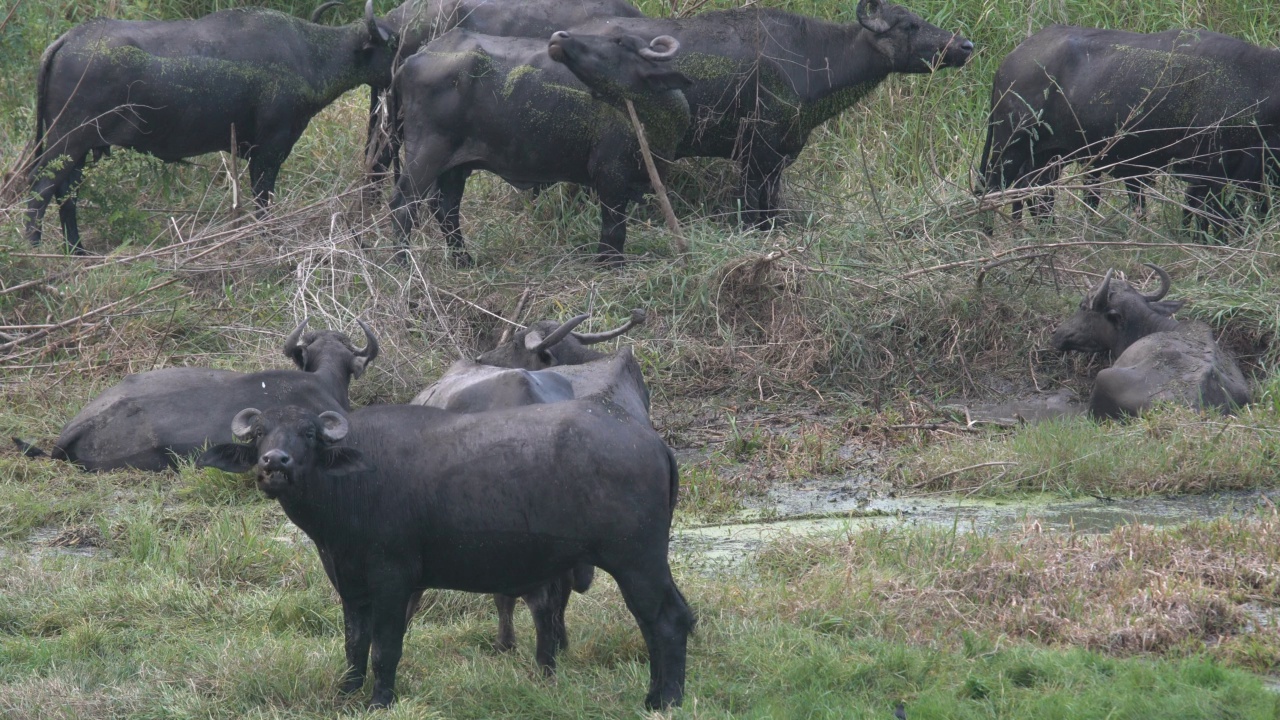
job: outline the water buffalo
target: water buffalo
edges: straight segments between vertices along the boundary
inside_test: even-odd
[[[585,346],[617,337],[646,320],[644,310],[635,309],[627,323],[611,331],[589,334],[572,331],[589,315],[580,315],[567,322],[541,321],[518,333],[509,341],[475,359],[456,362],[443,377],[413,399],[411,403],[466,413],[562,401],[608,394],[614,404],[628,409],[633,417],[648,423],[648,392],[638,365],[627,347],[610,357]],[[534,618],[537,638],[535,658],[548,675],[555,667],[555,654],[568,646],[564,616],[571,589],[584,594],[589,588],[595,571],[591,566],[578,566],[558,579],[521,596]],[[506,651],[516,647],[513,618],[516,597],[495,594],[494,598],[499,617],[498,649]]]
[[[155,472],[176,466],[179,459],[190,456],[210,444],[231,441],[228,420],[250,403],[261,407],[300,406],[312,412],[348,409],[349,380],[360,377],[379,352],[378,341],[370,328],[358,319],[367,341],[365,349],[356,349],[344,334],[334,331],[305,332],[306,319],[285,339],[284,352],[297,366],[297,370],[272,370],[250,373],[191,367],[173,367],[131,375],[90,401],[63,429],[50,455],[96,472],[128,467]],[[39,454],[30,448],[27,454]]]
[[[372,645],[374,707],[391,704],[405,626],[425,588],[438,588],[519,596],[585,564],[610,572],[639,625],[650,654],[650,686],[644,705],[654,709],[679,704],[683,694],[687,637],[695,619],[671,577],[667,556],[671,517],[678,490],[678,469],[671,451],[649,425],[615,409],[605,396],[468,414],[412,405],[370,406],[344,417],[337,412],[316,413],[298,408],[245,409],[232,420],[233,435],[247,443],[211,447],[197,462],[233,472],[256,470],[259,489],[279,501],[287,516],[313,540],[328,576],[343,601],[347,669],[341,691],[351,693],[362,687]]]
[[[392,203],[398,235],[407,250],[407,239],[416,221],[419,201],[430,193],[429,204],[446,237],[452,258],[459,265],[471,265],[459,225],[459,208],[468,176],[475,170],[488,170],[521,187],[565,181],[594,186],[600,201],[601,225],[598,260],[612,264],[622,263],[627,206],[650,189],[649,179],[640,158],[639,143],[623,104],[632,101],[657,159],[670,158],[689,121],[689,108],[682,91],[691,81],[670,66],[680,44],[668,36],[647,41],[631,35],[617,39],[555,32],[549,41],[481,35],[455,29],[428,44],[398,70],[393,90],[404,124],[404,171],[399,175]]]
[[[1154,295],[1142,295],[1126,281],[1114,278],[1112,269],[1084,298],[1077,313],[1056,329],[1050,342],[1060,351],[1109,352],[1114,359],[1112,366],[1098,373],[1090,400],[1090,413],[1097,418],[1115,418],[1139,414],[1156,402],[1165,401],[1201,408],[1213,406],[1227,412],[1250,401],[1249,387],[1234,359],[1215,342],[1211,329],[1202,323],[1171,318],[1184,302],[1163,300],[1171,285],[1168,274],[1157,266],[1148,264],[1161,278],[1161,289]]]
[[[815,128],[858,102],[891,73],[927,73],[939,67],[962,67],[973,52],[973,43],[959,35],[939,29],[907,9],[878,0],[858,0],[855,24],[834,24],[772,8],[752,7],[712,12],[681,19],[596,19],[574,28],[575,32],[631,34],[646,37],[669,34],[684,46],[675,66],[695,81],[686,93],[695,118],[677,147],[677,156],[732,158],[742,170],[741,205],[744,220],[751,226],[769,227],[777,214],[782,170],[797,157]]]
[[[1280,144],[1280,97],[1275,79],[1263,69],[1280,63],[1280,52],[1261,48],[1232,37],[1203,30],[1174,30],[1153,34],[1053,25],[1029,37],[1004,59],[995,75],[982,168],[985,191],[1042,184],[1057,179],[1062,164],[1077,161],[1088,164],[1090,178],[1101,168],[1126,181],[1166,168],[1188,182],[1188,207],[1218,224],[1234,212],[1222,193],[1229,182],[1255,192],[1261,190],[1264,166],[1275,163],[1270,150]],[[1051,199],[1039,199],[1031,207],[1038,215],[1051,213]]]
[[[507,37],[548,38],[553,32],[598,17],[640,17],[643,13],[625,0],[461,0],[409,0],[388,12],[383,20],[395,29],[400,38],[399,57],[407,58],[419,50],[422,45],[455,27],[482,34]],[[378,103],[378,92],[371,92],[367,154],[370,164],[371,180],[385,174],[391,162],[392,142],[380,142]],[[394,142],[398,133],[386,133]]]
[[[112,147],[126,147],[172,161],[230,148],[234,136],[237,155],[247,158],[255,199],[260,209],[267,204],[281,166],[312,117],[344,93],[361,84],[388,86],[397,45],[394,34],[373,15],[372,0],[366,1],[364,22],[344,27],[325,27],[273,11],[251,8],[224,10],[193,20],[135,22],[95,19],[77,26],[53,42],[43,53],[38,78],[36,113],[36,155],[31,168],[33,196],[27,207],[27,238],[38,244],[44,211],[55,196],[60,200],[60,218],[70,251],[81,253],[73,190],[91,150],[96,157]]]

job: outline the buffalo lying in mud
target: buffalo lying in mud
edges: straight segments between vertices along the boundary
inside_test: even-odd
[[[1188,183],[1188,208],[1202,218],[1219,224],[1236,212],[1224,191],[1233,182],[1253,194],[1262,191],[1266,168],[1275,166],[1274,148],[1280,143],[1280,93],[1270,69],[1280,64],[1280,52],[1261,48],[1232,37],[1202,30],[1174,30],[1152,34],[1054,25],[1031,36],[1006,57],[995,74],[982,169],[985,191],[1045,184],[1057,179],[1064,163],[1081,162],[1089,179],[1104,171],[1125,180],[1131,192],[1139,189],[1138,179],[1165,168]],[[1051,194],[1032,201],[1032,212],[1045,215],[1052,211]]]
[[[689,122],[689,107],[682,92],[691,82],[671,66],[680,44],[665,35],[648,40],[633,36],[614,38],[556,32],[549,41],[496,37],[455,30],[429,43],[397,72],[393,93],[404,124],[404,163],[392,202],[397,233],[407,252],[408,237],[416,222],[420,201],[425,197],[444,234],[454,262],[470,266],[459,225],[459,208],[468,176],[475,170],[487,170],[520,187],[567,181],[593,186],[599,197],[601,220],[598,260],[611,264],[622,263],[627,207],[651,187],[640,156],[639,143],[623,102],[633,102],[657,161],[671,157]]]
[[[438,381],[418,395],[411,403],[466,413],[564,401],[607,394],[639,420],[648,422],[648,392],[639,368],[627,347],[612,357],[590,349],[586,346],[614,338],[645,321],[645,311],[636,309],[627,323],[611,331],[590,334],[573,332],[575,327],[589,317],[582,314],[562,324],[543,320],[518,333],[510,341],[471,360],[458,361]],[[579,566],[554,581],[522,595],[536,624],[536,660],[548,675],[555,668],[555,654],[568,646],[564,616],[571,590],[583,593],[589,589],[595,570],[589,565]],[[499,617],[498,649],[505,651],[516,647],[513,619],[515,596],[494,595]]]
[[[856,7],[857,24],[834,24],[772,8],[753,7],[711,12],[681,19],[618,18],[593,20],[575,28],[575,32],[647,36],[670,35],[685,48],[675,66],[695,82],[686,92],[694,118],[677,147],[677,157],[729,157],[739,163],[742,174],[741,211],[749,226],[770,226],[778,210],[782,170],[797,158],[815,128],[860,101],[891,73],[927,73],[939,67],[962,67],[973,52],[973,42],[935,27],[907,9],[878,0],[859,0]]]
[[[357,320],[366,337],[366,348],[356,350],[345,334],[334,331],[305,332],[306,319],[285,339],[284,352],[297,366],[297,370],[272,370],[250,373],[191,367],[173,367],[131,375],[90,401],[63,429],[50,454],[55,459],[69,461],[91,471],[104,471],[128,467],[156,472],[176,466],[178,459],[188,457],[211,444],[232,441],[227,420],[250,403],[264,407],[299,406],[315,413],[348,409],[349,380],[360,377],[379,352],[378,342],[370,327]],[[42,453],[18,441],[29,456]]]
[[[363,685],[372,645],[374,707],[391,704],[405,627],[425,589],[438,588],[518,596],[549,583],[580,566],[598,566],[613,575],[650,651],[650,686],[644,705],[654,709],[679,704],[683,694],[687,638],[695,619],[671,577],[667,555],[671,517],[678,490],[678,470],[671,451],[649,425],[615,409],[606,396],[469,414],[411,405],[365,407],[345,418],[335,411],[318,414],[297,408],[245,409],[232,420],[233,435],[249,444],[217,445],[204,454],[198,463],[234,472],[256,470],[258,484],[314,542],[326,572],[342,600],[347,667],[341,691],[354,692]]]
[[[599,17],[640,17],[642,13],[625,0],[468,0],[409,0],[388,12],[383,20],[399,34],[399,57],[408,58],[429,41],[456,27],[476,33],[504,37],[546,38],[556,31]],[[398,133],[379,131],[378,92],[371,92],[367,154],[372,180],[384,174],[390,166],[393,142]]]
[[[1161,278],[1161,290],[1152,296],[1141,294],[1126,281],[1114,278],[1112,269],[1084,298],[1077,313],[1056,329],[1050,342],[1060,351],[1109,352],[1114,359],[1112,366],[1098,373],[1090,400],[1090,413],[1097,418],[1114,418],[1138,414],[1161,400],[1197,408],[1214,407],[1226,412],[1250,402],[1249,387],[1234,359],[1215,342],[1211,329],[1202,323],[1171,318],[1184,302],[1163,300],[1171,285],[1168,274],[1157,266],[1148,264]]]
[[[372,0],[367,0],[364,22],[344,27],[325,27],[273,11],[245,8],[220,11],[195,20],[133,22],[97,19],[81,24],[53,42],[44,52],[39,71],[36,111],[36,153],[31,170],[33,196],[27,207],[27,239],[39,243],[43,214],[54,196],[60,200],[60,218],[70,251],[82,254],[73,191],[91,150],[96,157],[114,147],[132,148],[170,162],[232,147],[239,156],[247,158],[255,199],[260,209],[268,203],[281,167],[312,117],[347,91],[363,84],[383,88],[390,83],[396,36],[373,15]]]

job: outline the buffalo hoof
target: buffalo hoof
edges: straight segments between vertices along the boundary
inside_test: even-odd
[[[466,250],[455,250],[450,252],[450,259],[456,268],[469,268],[474,267],[475,262],[472,256]]]
[[[514,651],[517,646],[515,640],[500,637],[493,643],[494,650],[499,653],[505,653]]]
[[[382,692],[376,690],[368,706],[369,709],[384,709],[390,707],[394,702],[394,694],[391,690]]]
[[[646,697],[644,703],[645,710],[655,710],[660,711],[668,708],[681,706],[682,701],[682,697],[678,694],[668,697],[657,691],[650,691]]]
[[[612,252],[601,252],[596,255],[595,260],[598,265],[605,268],[613,270],[620,270],[624,268],[626,264],[626,258],[619,252],[614,251]]]
[[[344,696],[348,696],[357,692],[364,686],[364,677],[351,677],[343,680],[339,687],[339,693]]]

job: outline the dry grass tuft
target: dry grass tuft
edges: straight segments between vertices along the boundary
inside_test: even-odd
[[[1084,647],[1119,655],[1207,653],[1265,671],[1280,663],[1280,626],[1265,619],[1280,613],[1280,514],[1274,512],[1241,519],[1223,519],[1170,531],[1132,524],[1098,536],[1044,532],[1031,520],[1020,534],[1003,537],[948,533],[909,540],[901,530],[872,530],[825,547],[815,540],[777,547],[761,558],[761,565],[793,576],[787,612],[796,618],[871,615],[884,628],[896,628],[916,641],[964,630],[1007,635],[1050,645]]]
[[[807,305],[806,279],[813,271],[798,261],[791,250],[778,250],[769,253],[731,261],[722,268],[716,283],[715,307],[719,321],[728,327],[739,340],[735,346],[720,348],[724,372],[768,379],[772,383],[802,385],[812,381],[829,362],[832,346],[830,339],[818,329],[813,319],[814,313]]]

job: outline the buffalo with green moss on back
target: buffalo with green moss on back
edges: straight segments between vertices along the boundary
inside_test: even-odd
[[[1028,38],[1003,60],[994,77],[986,143],[982,156],[983,192],[1046,184],[1056,180],[1064,163],[1081,162],[1093,179],[1102,171],[1126,180],[1131,191],[1140,192],[1143,178],[1165,168],[1188,183],[1187,203],[1203,229],[1228,222],[1240,209],[1225,188],[1233,183],[1257,194],[1279,167],[1274,150],[1280,143],[1280,84],[1273,73],[1280,64],[1280,51],[1259,47],[1233,37],[1203,30],[1176,30],[1147,34],[1116,30],[1053,25]],[[1053,196],[1047,192],[1031,201],[1033,215],[1051,215]],[[1085,196],[1096,206],[1096,193]]]
[[[428,42],[456,27],[478,33],[507,37],[547,38],[555,31],[573,26],[593,18],[610,17],[643,17],[642,13],[626,0],[409,0],[387,12],[384,20],[396,30],[400,40],[400,57],[408,58]],[[367,147],[370,180],[375,181],[387,174],[395,148],[396,137],[379,111],[380,93],[370,94],[370,108]]]
[[[392,203],[398,235],[406,248],[422,202],[427,202],[444,232],[455,263],[470,265],[459,226],[459,208],[468,176],[475,170],[487,170],[520,187],[567,181],[594,187],[601,206],[600,261],[620,264],[625,240],[627,205],[649,190],[649,179],[640,156],[639,142],[624,103],[632,101],[658,163],[671,158],[691,119],[684,91],[692,82],[671,65],[680,45],[671,37],[603,37],[557,32],[547,41],[491,36],[455,30],[428,44],[397,72],[393,93],[403,119],[404,164]]]
[[[248,159],[255,200],[261,209],[267,204],[281,166],[313,116],[349,90],[361,85],[387,86],[396,49],[395,33],[373,15],[372,0],[367,0],[364,21],[343,27],[325,27],[273,11],[245,8],[217,12],[195,20],[133,22],[95,19],[78,26],[51,43],[42,57],[37,90],[36,156],[30,169],[33,195],[27,207],[27,239],[38,244],[44,212],[56,196],[60,202],[60,218],[70,251],[82,254],[73,191],[90,151],[96,156],[112,147],[131,148],[170,162],[229,148],[234,136],[237,154]]]
[[[771,8],[751,7],[707,13],[688,18],[631,18],[595,19],[574,28],[576,32],[643,36],[670,35],[684,47],[676,67],[696,82],[687,93],[694,119],[678,147],[679,157],[720,157],[735,159],[742,168],[741,200],[744,222],[753,227],[771,226],[779,208],[782,170],[797,157],[815,128],[857,102],[892,73],[926,73],[940,67],[962,67],[974,50],[972,41],[934,26],[905,8],[876,0],[860,0],[856,7],[857,24],[840,25]]]

